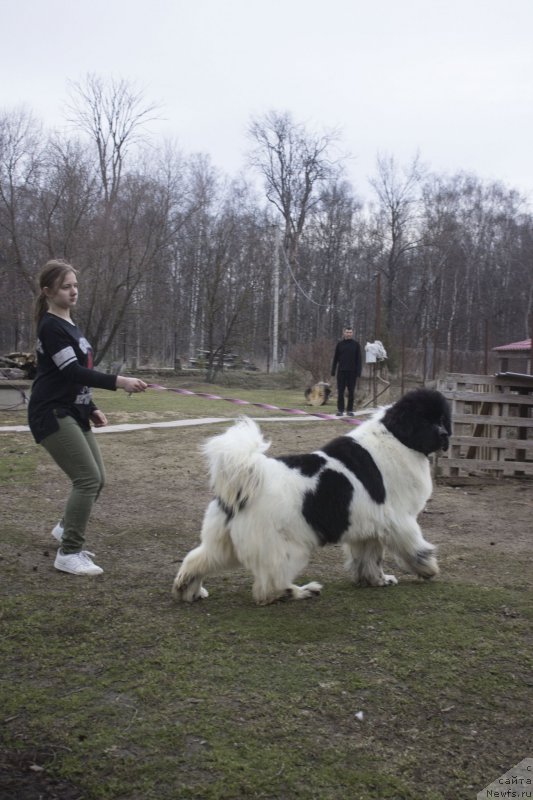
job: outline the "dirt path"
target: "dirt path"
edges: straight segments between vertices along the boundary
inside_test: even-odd
[[[120,541],[120,547],[129,547],[128,529],[144,530],[148,538],[156,536],[161,540],[159,550],[151,548],[149,558],[165,560],[183,555],[197,540],[205,507],[210,498],[206,468],[198,448],[207,437],[224,430],[228,420],[210,423],[208,431],[196,425],[181,427],[153,427],[99,438],[108,473],[107,486],[94,512],[89,533],[90,545],[100,552]],[[428,539],[438,546],[443,578],[477,582],[489,579],[498,583],[532,582],[533,486],[532,481],[511,479],[480,480],[437,481],[433,496],[419,521]],[[7,523],[34,533],[36,538],[28,537],[27,558],[35,560],[36,548],[50,546],[48,531],[60,515],[68,487],[65,479],[44,453],[37,449],[38,464],[32,490],[14,481],[3,488]],[[276,455],[305,452],[316,449],[339,433],[339,423],[293,420],[283,426],[272,420],[260,422],[265,435],[272,439],[271,454]],[[332,562],[329,569],[343,571],[338,554],[325,550],[316,555],[319,562]],[[24,451],[32,446],[25,434],[17,434],[16,439]],[[508,565],[509,555],[513,556],[513,565]]]

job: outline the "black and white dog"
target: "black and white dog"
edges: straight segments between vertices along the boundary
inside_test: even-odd
[[[395,577],[382,572],[383,547],[387,547],[401,566],[420,577],[431,578],[439,572],[433,546],[425,540],[416,519],[433,491],[428,454],[448,447],[451,424],[448,402],[439,392],[425,388],[411,391],[393,405],[377,412],[372,418],[313,453],[272,458],[265,455],[270,443],[265,441],[254,421],[245,417],[223,434],[209,439],[204,447],[215,497],[205,512],[200,545],[187,554],[173,584],[173,595],[188,602],[209,596],[202,584],[204,577],[244,565],[254,576],[253,595],[258,604],[267,604],[283,597],[301,600],[320,593],[321,585],[314,582],[299,587],[292,582],[304,570],[315,547],[331,543],[341,543],[347,557],[346,565],[356,585],[379,586],[398,583]]]

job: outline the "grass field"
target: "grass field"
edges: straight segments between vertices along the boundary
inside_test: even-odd
[[[303,577],[325,583],[321,598],[260,608],[253,605],[248,575],[235,573],[209,581],[210,599],[190,606],[173,603],[169,590],[180,559],[196,542],[209,490],[198,447],[203,437],[224,428],[218,424],[208,431],[190,428],[107,435],[99,439],[108,471],[108,486],[96,508],[89,541],[106,573],[98,579],[78,578],[53,571],[54,543],[49,534],[68,490],[58,470],[26,434],[0,434],[2,461],[0,483],[5,509],[0,525],[2,585],[0,621],[0,800],[173,800],[177,799],[358,800],[466,800],[533,751],[531,738],[532,632],[530,522],[532,485],[510,482],[471,493],[439,485],[422,525],[439,548],[442,576],[429,585],[397,572],[401,585],[388,589],[355,589],[348,582],[337,547],[319,552]],[[111,422],[238,414],[243,410],[231,404],[153,392],[128,399],[122,392],[98,397]],[[278,453],[309,449],[341,432],[341,422],[294,422],[263,424]],[[291,390],[250,390],[246,399],[301,408],[301,394]],[[220,386],[207,389],[228,396],[234,391]]]
[[[121,390],[114,392],[99,390],[94,391],[95,402],[105,411],[111,425],[125,420],[132,422],[152,420],[182,419],[200,416],[209,417],[233,417],[243,413],[259,417],[267,417],[271,413],[254,405],[238,405],[231,401],[236,399],[254,403],[265,403],[286,408],[335,413],[335,406],[331,403],[325,407],[314,408],[306,403],[301,387],[288,389],[285,384],[271,386],[249,387],[250,377],[243,384],[236,381],[234,385],[215,385],[189,380],[155,376],[146,376],[146,382],[170,389],[170,391],[163,391],[152,388],[141,394],[128,396]],[[14,411],[3,411],[0,407],[0,426],[26,424],[27,412],[23,406]],[[189,396],[171,391],[174,387],[192,392],[216,395],[224,399],[216,400],[195,396]]]

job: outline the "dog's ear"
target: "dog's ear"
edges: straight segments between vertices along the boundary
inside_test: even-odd
[[[403,442],[412,438],[414,431],[414,425],[415,417],[413,413],[413,409],[404,403],[400,401],[389,407],[386,411],[383,417],[383,422],[386,428],[397,438]]]

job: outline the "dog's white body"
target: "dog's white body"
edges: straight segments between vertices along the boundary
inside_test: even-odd
[[[433,492],[427,455],[402,444],[382,422],[384,409],[368,421],[313,454],[277,459],[264,455],[269,446],[252,420],[244,418],[222,435],[210,439],[205,446],[215,498],[207,508],[202,529],[201,544],[187,555],[174,581],[173,594],[188,602],[208,596],[202,584],[205,576],[241,566],[246,568],[254,575],[253,596],[258,603],[265,604],[284,596],[301,599],[320,593],[321,585],[312,583],[299,588],[292,582],[305,568],[313,551],[322,544],[341,542],[347,557],[346,565],[356,584],[381,586],[398,582],[394,576],[385,574],[382,569],[383,550],[386,546],[405,569],[427,579],[439,573],[433,546],[424,539],[416,518]]]

